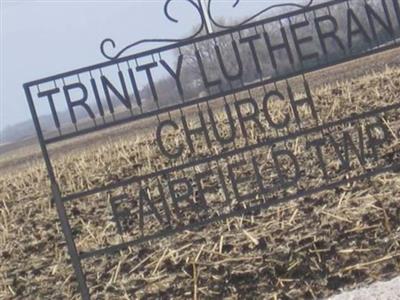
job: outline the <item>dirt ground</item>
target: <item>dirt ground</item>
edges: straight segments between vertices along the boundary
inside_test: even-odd
[[[342,290],[393,278],[400,275],[400,184],[399,167],[370,178],[338,185],[334,188],[302,197],[241,215],[130,248],[115,255],[94,256],[82,262],[93,299],[318,299],[332,296]],[[51,197],[47,174],[42,162],[32,158],[39,155],[30,152],[21,157],[14,157],[11,164],[4,163],[0,183],[0,299],[79,299],[77,286],[55,209],[50,203]],[[116,139],[100,145],[86,139],[82,147],[70,152],[68,147],[56,149],[55,167],[57,178],[67,194],[124,180],[135,174],[144,174],[166,163],[145,130],[134,137],[126,132]],[[341,119],[354,113],[398,103],[400,96],[400,68],[396,66],[399,51],[385,53],[386,61],[371,57],[361,63],[360,73],[368,61],[377,64],[378,71],[365,75],[355,74],[354,65],[345,65],[340,69],[329,69],[307,76],[321,118],[325,121]],[[76,202],[67,202],[66,206],[78,247],[83,252],[96,248],[106,247],[141,233],[137,226],[121,237],[115,234],[116,226],[110,217],[110,209],[106,195],[101,194],[105,197],[84,197]],[[332,149],[327,150],[329,176],[342,180],[356,176],[377,165],[398,165],[400,161],[399,109],[380,115],[390,134],[390,139],[380,150],[379,160],[362,165],[357,162],[357,155],[352,154],[351,171],[343,173]],[[322,184],[322,174],[315,161],[305,149],[305,138],[299,138],[284,145],[299,155],[301,164],[307,172],[297,189],[306,190]],[[270,152],[259,149],[250,154],[260,160],[262,175],[269,182],[275,179],[269,172],[271,161]],[[258,201],[264,203],[297,191],[291,188],[273,195],[260,195],[248,201],[232,203],[240,208]],[[210,214],[218,214],[222,191],[207,181],[207,185],[214,189],[209,193],[211,208]],[[257,143],[256,128],[251,127],[249,140],[240,140],[237,145]],[[248,193],[256,189],[256,183],[240,184],[240,192]],[[146,232],[157,229],[157,221],[153,218],[144,223]],[[193,212],[185,212],[176,222],[193,219]],[[348,79],[343,82],[325,82],[326,78]],[[344,128],[339,126],[331,132],[335,138]],[[239,172],[251,178],[247,165]],[[195,146],[200,151],[208,151],[199,141]],[[170,136],[171,143],[180,136],[180,132]],[[352,79],[344,75],[347,71],[358,76]],[[166,178],[160,178],[162,185],[166,185]],[[308,114],[306,126],[312,121]],[[194,171],[188,171],[186,176],[192,176]]]

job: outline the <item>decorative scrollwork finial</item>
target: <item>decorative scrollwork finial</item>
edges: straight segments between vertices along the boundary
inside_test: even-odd
[[[162,42],[169,43],[173,43],[185,41],[192,39],[202,33],[206,25],[206,20],[200,2],[198,3],[194,0],[183,0],[187,3],[194,7],[200,18],[200,23],[196,32],[186,38],[176,39],[163,39],[159,38],[155,39],[142,39],[123,48],[113,55],[109,54],[108,50],[112,49],[116,50],[116,44],[113,39],[109,38],[103,40],[100,45],[100,49],[103,56],[110,60],[114,60],[117,59],[128,50],[138,45],[146,43],[158,43]],[[209,0],[207,10],[209,19],[213,25],[221,29],[231,29],[246,24],[268,11],[278,7],[296,7],[302,9],[310,7],[314,0],[308,0],[308,4],[286,3],[274,4],[264,9],[236,25],[222,25],[215,19],[212,13],[211,6],[212,0]],[[168,20],[175,23],[179,23],[179,20],[173,17],[170,13],[169,8],[173,0],[166,0],[164,7],[164,13]],[[240,2],[240,0],[236,0],[233,4],[234,9]]]
[[[105,39],[101,42],[100,47],[101,52],[103,56],[110,60],[114,60],[119,58],[124,53],[129,49],[141,44],[148,43],[158,43],[162,42],[169,43],[179,42],[192,39],[198,35],[203,31],[205,24],[205,19],[202,11],[198,4],[193,0],[184,0],[193,6],[196,10],[200,17],[200,24],[196,32],[188,37],[179,39],[163,39],[159,38],[153,39],[146,39],[140,40],[125,47],[120,50],[114,55],[110,55],[107,50],[111,48],[114,49],[116,48],[116,44],[114,40],[110,38]],[[169,6],[173,0],[167,0],[164,6],[164,13],[168,20],[175,23],[179,23],[179,20],[173,17],[172,16],[169,11]]]
[[[290,3],[285,3],[275,4],[267,7],[256,14],[237,24],[233,25],[225,25],[218,23],[215,18],[214,18],[212,13],[211,6],[212,0],[209,0],[207,9],[208,11],[208,15],[213,25],[219,28],[224,29],[231,29],[239,26],[244,25],[255,19],[266,12],[275,8],[282,7],[296,7],[301,9],[305,9],[311,6],[314,1],[315,0],[308,0],[308,3],[303,5],[304,4]],[[240,0],[235,0],[235,1],[232,7],[235,8],[240,2]]]

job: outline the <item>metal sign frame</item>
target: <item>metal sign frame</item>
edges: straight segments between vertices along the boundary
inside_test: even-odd
[[[293,17],[314,13],[314,17],[317,12],[322,10],[330,12],[330,8],[340,5],[349,5],[352,0],[333,0],[318,4],[311,1],[306,5],[290,4],[283,4],[278,6],[290,6],[295,9],[286,13],[255,21],[256,17],[276,6],[271,6],[240,24],[233,26],[220,25],[213,16],[211,8],[211,1],[208,2],[207,17],[204,13],[204,7],[192,0],[187,0],[199,13],[201,23],[197,32],[188,38],[180,40],[176,39],[150,39],[137,42],[124,48],[115,55],[106,54],[110,44],[114,49],[116,45],[113,40],[109,39],[104,40],[101,45],[101,52],[109,61],[37,80],[24,84],[24,88],[41,149],[48,173],[53,197],[78,283],[82,299],[90,299],[89,291],[81,264],[82,260],[95,256],[111,253],[155,239],[172,235],[179,232],[208,224],[234,216],[240,215],[250,211],[267,208],[278,203],[310,195],[325,190],[356,181],[369,178],[378,174],[399,169],[399,165],[395,164],[367,171],[358,176],[331,183],[326,183],[315,189],[299,191],[295,194],[244,209],[232,211],[181,227],[168,228],[155,234],[90,252],[79,253],[76,247],[70,224],[67,215],[64,203],[68,201],[73,201],[82,197],[128,185],[152,177],[167,175],[171,172],[222,159],[281,142],[324,131],[341,124],[347,124],[386,112],[400,108],[400,102],[332,122],[319,124],[312,128],[305,128],[287,135],[263,140],[256,144],[234,149],[211,157],[197,158],[179,165],[156,171],[152,173],[123,180],[117,183],[72,194],[64,195],[60,190],[47,146],[80,136],[124,124],[140,120],[203,103],[210,101],[217,98],[222,98],[296,76],[303,76],[306,88],[308,88],[304,74],[327,67],[398,47],[398,37],[394,32],[390,42],[384,42],[376,41],[365,49],[348,53],[337,59],[326,59],[313,65],[304,66],[284,74],[277,74],[268,78],[263,78],[251,83],[242,82],[240,86],[212,93],[163,107],[158,107],[154,110],[131,115],[127,117],[97,124],[93,127],[81,129],[75,126],[75,131],[64,133],[59,128],[57,136],[45,137],[36,108],[33,89],[43,84],[53,83],[57,87],[57,82],[64,81],[64,79],[98,71],[111,66],[118,66],[146,57],[161,57],[161,53],[172,50],[179,50],[183,47],[197,44],[206,41],[214,41],[223,36],[231,36],[234,41],[234,34],[240,34],[244,30],[262,28],[267,24],[273,22],[291,21]],[[165,42],[171,44],[131,55],[123,56],[126,50],[146,42]],[[400,27],[400,6],[398,0],[383,0],[385,5],[391,1]],[[172,21],[177,22],[169,13],[168,8],[171,0],[167,0],[164,8],[166,16]],[[206,26],[208,21],[219,31],[211,32],[210,25]],[[204,28],[208,28],[207,33],[203,36]],[[234,5],[239,4],[237,0]]]

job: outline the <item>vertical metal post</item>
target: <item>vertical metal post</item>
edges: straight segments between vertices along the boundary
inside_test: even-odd
[[[209,34],[213,33],[213,29],[212,24],[210,17],[208,13],[208,9],[209,1],[212,1],[210,0],[199,0],[199,4],[204,16],[207,33],[208,34]]]
[[[68,250],[79,286],[81,296],[83,300],[89,300],[90,296],[85,277],[82,269],[81,262],[73,237],[70,225],[67,216],[64,204],[62,200],[61,195],[47,149],[37,114],[33,101],[29,85],[23,85],[36,131],[40,146],[46,166],[51,185],[52,192],[62,228],[67,244]]]

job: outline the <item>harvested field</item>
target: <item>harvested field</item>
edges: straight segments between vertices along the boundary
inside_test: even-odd
[[[339,186],[335,188],[215,223],[196,230],[185,231],[159,241],[149,242],[114,256],[98,256],[84,261],[88,284],[95,299],[185,299],[303,299],[323,298],[356,285],[394,277],[400,274],[400,184],[399,168],[391,172]],[[14,172],[2,174],[0,178],[0,244],[2,264],[0,268],[0,299],[80,299],[55,209],[50,204],[50,190],[45,169],[41,163],[35,162]],[[62,157],[58,155],[55,164],[56,173],[65,193],[73,193],[82,189],[118,182],[138,173],[142,174],[168,164],[154,148],[147,132],[141,132],[133,139],[122,139],[117,142],[73,152]],[[382,106],[397,103],[400,96],[400,68],[389,67],[378,72],[340,83],[313,87],[312,93],[320,118],[326,122]],[[121,239],[115,235],[115,225],[106,216],[110,209],[105,201],[94,197],[66,204],[79,248],[84,250],[110,245]],[[326,149],[329,174],[339,179],[357,175],[376,165],[400,163],[399,110],[380,116],[390,134],[390,141],[380,151],[379,159],[360,164],[352,153],[351,171],[342,172],[332,149]],[[284,145],[299,154],[302,166],[313,171],[296,186],[304,190],[321,183],[323,174],[304,146],[306,138],[301,137]],[[198,218],[217,213],[222,191],[206,181],[214,190],[209,194],[211,210],[198,215],[191,212],[183,212],[184,219]],[[274,180],[268,169],[271,159],[271,152],[256,148],[251,154],[261,162],[264,177],[269,182]],[[258,128],[249,126],[249,137],[239,139],[235,147],[256,142]],[[351,137],[357,134],[348,126],[332,129],[332,135],[339,138],[342,130],[349,129]],[[244,204],[255,202],[268,203],[270,195],[258,195]],[[255,189],[255,182],[240,185],[241,192],[248,193]],[[144,228],[150,233],[157,226],[156,221],[149,219]],[[200,155],[208,151],[200,139],[195,146]],[[306,128],[312,121],[309,111],[303,111]],[[169,136],[171,144],[184,133],[180,131]],[[278,198],[292,191],[292,187],[273,195]],[[123,238],[140,234],[139,229],[135,228]],[[240,172],[246,175],[252,174],[247,165]],[[225,120],[222,114],[217,121],[224,128]],[[370,120],[362,120],[360,125],[363,129]],[[284,112],[286,108],[276,107],[277,111]],[[223,150],[215,146],[215,154]],[[244,205],[236,202],[231,205]]]
[[[400,66],[400,49],[396,48],[391,50],[386,51],[359,59],[327,68],[307,74],[307,78],[312,89],[316,89],[328,84],[339,82],[368,74],[372,72],[379,72],[385,69],[386,66],[393,67]],[[0,170],[7,172],[12,172],[20,167],[31,164],[34,161],[41,160],[41,155],[36,136],[21,142],[0,147]],[[93,146],[100,145],[108,141],[112,142],[134,138],[132,134],[133,129],[138,130],[138,129],[145,130],[149,127],[149,122],[143,122],[142,124],[128,125],[119,127],[114,129],[110,129],[82,140],[76,139],[56,146],[56,152],[64,153],[65,149],[70,150],[76,149],[78,151],[88,145]],[[217,101],[216,105],[221,106],[221,101]],[[151,129],[153,124],[150,124]]]

